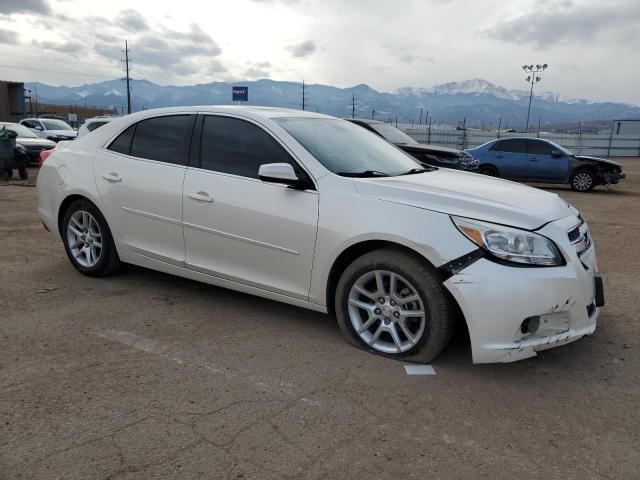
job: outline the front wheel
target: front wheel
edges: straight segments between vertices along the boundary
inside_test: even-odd
[[[596,180],[594,174],[587,170],[578,170],[572,174],[569,182],[572,189],[579,192],[587,192],[593,189],[596,185]]]
[[[23,180],[27,180],[29,176],[27,168],[23,167],[18,169],[19,177]]]
[[[62,236],[66,252],[70,261],[77,270],[85,275],[98,277],[108,275],[118,269],[120,262],[111,233],[105,219],[97,208],[87,200],[78,200],[69,206],[64,214]]]
[[[384,249],[371,252],[355,260],[343,273],[337,286],[335,309],[340,329],[350,343],[386,356],[425,363],[435,359],[450,341],[454,323],[454,308],[435,271],[419,258],[394,249]]]

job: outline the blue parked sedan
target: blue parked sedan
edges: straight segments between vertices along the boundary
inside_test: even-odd
[[[474,149],[467,150],[473,157],[480,161],[480,173],[517,181],[568,184],[575,190],[583,192],[589,191],[598,185],[616,184],[625,177],[620,164],[610,160],[587,156],[578,156],[566,149],[550,141],[544,139],[523,137],[505,138],[491,141]]]

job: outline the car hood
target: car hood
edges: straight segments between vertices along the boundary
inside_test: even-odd
[[[61,136],[72,137],[76,137],[77,135],[77,131],[73,130],[47,130],[44,132],[47,136],[52,134]]]
[[[436,153],[453,156],[460,156],[462,152],[455,149],[424,144],[396,144],[404,150],[409,150],[417,152],[432,153]]]
[[[50,140],[42,138],[18,137],[16,140],[17,143],[21,144],[26,147],[30,147],[55,148],[56,143]]]
[[[579,160],[595,162],[621,167],[621,164],[617,162],[610,160],[602,158],[589,156],[576,155],[575,158]]]
[[[536,229],[547,223],[573,214],[568,204],[555,194],[517,183],[476,174],[446,169],[440,169],[426,173],[402,176],[354,179],[358,192],[364,196],[453,215],[492,222],[532,230]]]

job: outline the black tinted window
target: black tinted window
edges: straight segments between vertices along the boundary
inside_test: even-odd
[[[277,141],[261,128],[248,122],[234,118],[213,116],[204,116],[201,143],[201,168],[219,172],[228,173],[246,177],[257,178],[260,165],[271,163],[290,163],[299,174],[299,168]]]
[[[110,145],[108,149],[116,152],[128,155],[130,152],[131,142],[136,125],[134,124],[121,133]]]
[[[490,149],[493,151],[497,151],[513,153],[527,153],[526,145],[525,140],[513,139],[499,141]]]
[[[538,141],[532,140],[527,142],[528,146],[528,153],[536,155],[551,155],[553,148],[551,145],[543,141]]]
[[[186,164],[186,148],[191,125],[191,115],[172,115],[153,118],[141,121],[137,125],[131,147],[131,155],[137,157],[175,164]]]
[[[108,122],[92,122],[87,125],[87,129],[91,132],[102,126],[106,124]]]

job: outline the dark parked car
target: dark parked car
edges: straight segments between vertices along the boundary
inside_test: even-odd
[[[27,157],[27,163],[37,163],[40,153],[45,150],[55,149],[56,143],[50,140],[40,137],[28,128],[18,123],[0,122],[0,129],[5,128],[17,134],[16,143],[16,155],[23,155]]]
[[[346,119],[349,121],[365,128],[384,138],[423,163],[435,166],[468,171],[478,171],[479,162],[477,161],[469,154],[460,150],[437,146],[422,144],[394,126],[379,121],[362,119]]]
[[[588,156],[575,155],[570,151],[546,139],[522,137],[494,140],[478,147],[467,151],[480,161],[480,173],[517,181],[568,184],[576,191],[584,192],[592,190],[595,186],[600,185],[616,184],[625,177],[620,164],[606,159]]]

